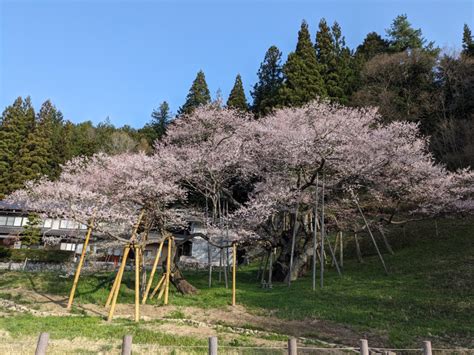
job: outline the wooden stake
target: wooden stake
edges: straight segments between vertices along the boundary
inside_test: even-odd
[[[173,241],[173,237],[168,237],[168,244],[167,263],[166,277],[165,290],[164,301],[164,305],[168,305],[169,289],[170,278],[171,270],[171,253]]]
[[[145,304],[152,284],[153,280],[159,261],[164,243],[164,239],[163,239],[160,244],[152,267],[147,285],[144,295],[143,294],[142,304]]]
[[[233,257],[232,279],[232,306],[235,306],[236,304],[236,278],[237,258],[237,246],[235,242],[232,245],[232,249],[233,253],[232,257]]]
[[[128,255],[129,254],[130,246],[125,247],[125,251],[122,259],[122,263],[119,270],[117,277],[117,283],[114,292],[112,300],[111,308],[110,308],[107,321],[108,319],[109,323],[112,320],[115,309],[118,296],[120,290],[121,282],[125,268]]]
[[[384,242],[386,248],[388,252],[392,255],[394,255],[395,254],[388,241],[382,227],[380,226],[378,226],[378,229],[381,235]]]
[[[81,271],[85,257],[90,237],[92,232],[93,226],[93,222],[91,221],[88,228],[83,246],[80,259],[76,270],[72,288],[71,289],[67,306],[68,311],[69,310],[71,309],[77,286]]]
[[[228,248],[226,247],[225,255],[224,260],[224,274],[225,288],[228,289],[228,269],[229,259],[228,261],[229,255]]]
[[[354,237],[356,246],[356,252],[358,260],[361,263],[363,263],[363,261],[360,247],[357,235],[357,233],[354,233]]]
[[[339,276],[342,276],[337,260],[333,249],[331,245],[330,241],[328,241],[328,244],[332,259],[337,271]]]
[[[343,233],[344,232],[340,231],[340,239],[339,237],[340,243],[340,265],[342,269],[343,266]]]
[[[212,287],[212,261],[211,246],[209,242],[208,243],[208,286],[209,288]]]
[[[140,246],[136,244],[135,245],[134,249],[135,253],[135,322],[139,322],[140,316],[140,288],[139,290],[140,282]]]
[[[260,281],[262,286],[264,285],[265,281],[265,276],[267,268],[271,251],[270,252],[270,253],[267,253],[265,260],[265,261],[262,274],[261,275],[261,279]]]

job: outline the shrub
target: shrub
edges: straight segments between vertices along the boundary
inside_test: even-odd
[[[69,261],[72,257],[72,253],[67,251],[57,250],[30,249],[11,249],[0,247],[0,261],[8,261],[19,262],[23,261],[27,258],[32,261],[36,261],[57,263],[61,263]]]

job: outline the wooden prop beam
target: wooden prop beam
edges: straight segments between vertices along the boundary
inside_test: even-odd
[[[317,262],[316,258],[317,252],[317,230],[318,222],[317,224],[318,218],[318,203],[319,198],[318,194],[319,186],[319,173],[317,173],[316,178],[316,187],[315,198],[314,215],[313,238],[313,251],[312,274],[312,287],[313,291],[316,290],[316,268]]]
[[[295,213],[295,220],[294,222],[292,236],[291,245],[290,262],[288,274],[288,278],[287,282],[289,287],[291,286],[291,282],[293,267],[294,251],[295,247],[297,230],[298,226],[298,217],[299,205],[299,201],[297,202]]]
[[[148,296],[153,280],[159,261],[164,243],[164,239],[163,239],[160,244],[155,258],[147,284],[144,295],[143,294],[142,304],[145,304],[147,300]]]
[[[82,268],[86,254],[87,249],[93,227],[93,221],[91,220],[89,224],[85,239],[82,250],[79,262],[76,270],[74,279],[73,284],[71,289],[67,306],[68,311],[69,310],[71,309],[77,286]]]
[[[234,242],[232,246],[233,255],[232,256],[233,260],[232,277],[232,306],[235,306],[236,304],[236,278],[237,258],[237,246],[235,242]]]
[[[168,245],[167,262],[166,279],[165,288],[164,301],[164,305],[168,305],[169,291],[169,287],[171,271],[171,254],[173,242],[173,237],[169,236],[171,237],[168,237]]]
[[[139,290],[140,284],[140,246],[136,244],[135,244],[134,248],[135,254],[135,322],[139,322],[140,316],[140,288]]]
[[[152,299],[158,291],[164,282],[166,277],[166,274],[164,273],[158,283],[153,291],[150,296],[150,299]]]
[[[325,228],[324,218],[325,192],[325,176],[323,172],[322,190],[321,203],[321,237],[320,250],[321,248],[320,255],[320,287],[323,288],[324,284],[324,266],[325,254],[324,250]]]
[[[120,288],[121,282],[125,268],[128,255],[130,250],[130,245],[125,248],[124,254],[122,259],[122,263],[118,272],[117,279],[117,283],[114,290],[111,307],[109,311],[108,318],[107,320],[110,322],[112,320],[115,309],[118,296]]]
[[[115,277],[114,282],[110,291],[106,302],[105,307],[108,307],[110,304],[112,300],[115,290],[117,283],[118,283],[120,267],[119,268]],[[127,246],[123,248],[122,261],[123,263],[123,257],[125,254],[125,249],[129,247]],[[128,255],[128,252],[127,253]]]

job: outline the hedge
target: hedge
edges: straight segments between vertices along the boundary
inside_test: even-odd
[[[61,263],[69,261],[71,258],[73,253],[68,251],[58,250],[29,249],[11,249],[3,247],[0,247],[0,261],[23,262],[27,257],[29,261],[36,261],[56,263]]]

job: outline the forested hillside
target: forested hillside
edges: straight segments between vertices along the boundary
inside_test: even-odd
[[[192,112],[194,108],[210,102],[252,112],[257,119],[276,108],[300,106],[317,98],[323,98],[349,106],[378,106],[383,122],[406,120],[419,123],[422,133],[431,136],[430,147],[434,156],[451,170],[474,165],[474,44],[471,32],[466,24],[459,37],[463,49],[458,53],[448,53],[423,37],[422,30],[413,28],[404,14],[395,18],[384,34],[368,33],[359,46],[350,49],[346,44],[342,27],[336,22],[330,24],[322,18],[314,32],[304,20],[299,31],[295,50],[284,60],[282,52],[274,45],[269,47],[257,73],[258,80],[252,87],[248,101],[241,76],[237,73],[234,85],[227,100],[217,97],[212,99],[203,70],[199,71],[182,105],[174,116],[167,102],[163,101],[159,107],[152,111],[150,123],[139,129],[128,126],[116,127],[107,120],[95,125],[91,122],[73,123],[65,118],[49,99],[36,111],[29,97],[20,97],[4,110],[0,119],[0,198],[23,186],[24,182],[45,175],[55,178],[59,175],[61,164],[76,156],[105,152],[112,154],[134,151],[152,152],[154,142],[165,134],[167,125],[175,118]],[[73,117],[74,121],[81,122],[81,117]]]

